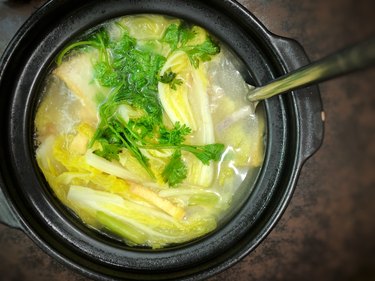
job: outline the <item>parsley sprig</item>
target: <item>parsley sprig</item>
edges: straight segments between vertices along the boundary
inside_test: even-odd
[[[169,70],[165,72],[161,77],[160,75],[160,82],[167,84],[170,84],[171,89],[176,90],[178,85],[180,85],[184,82],[180,79],[176,78],[177,77],[177,73],[172,72],[170,68]]]
[[[169,25],[165,32],[162,40],[170,45],[172,52],[179,50],[183,51],[187,54],[192,65],[197,69],[200,61],[204,62],[210,60],[212,56],[217,55],[220,51],[220,46],[214,41],[212,37],[208,36],[205,39],[201,44],[190,45],[189,42],[191,40],[197,35],[192,27],[185,23],[179,25],[175,24]]]

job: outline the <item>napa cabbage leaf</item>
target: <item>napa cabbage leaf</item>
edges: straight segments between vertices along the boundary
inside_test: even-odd
[[[150,246],[154,248],[160,248],[172,244],[185,242],[201,236],[208,233],[216,228],[216,220],[214,216],[202,216],[197,213],[192,213],[184,220],[178,220],[166,214],[161,210],[155,207],[145,206],[125,199],[120,196],[104,191],[99,191],[83,186],[78,186],[72,185],[69,189],[67,197],[70,203],[74,205],[77,212],[83,212],[88,216],[90,220],[95,219],[100,223],[102,228],[116,234],[126,241],[129,245],[139,245]]]

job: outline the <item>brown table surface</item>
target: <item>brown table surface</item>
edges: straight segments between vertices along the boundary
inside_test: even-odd
[[[285,213],[277,225],[259,247],[231,268],[209,279],[210,281],[227,280],[260,280],[321,281],[338,280],[343,281],[356,280],[360,281],[375,280],[375,89],[375,69],[372,68],[324,83],[320,86],[326,117],[324,142],[321,148],[304,166],[294,195]],[[315,60],[347,45],[375,34],[375,1],[369,0],[242,0],[241,3],[261,20],[268,29],[276,34],[295,39],[302,44],[311,60]],[[86,278],[61,265],[41,250],[21,231],[0,225],[0,280],[34,280],[87,280]],[[7,43],[32,11],[45,1],[4,1],[0,2],[0,54],[4,50]]]

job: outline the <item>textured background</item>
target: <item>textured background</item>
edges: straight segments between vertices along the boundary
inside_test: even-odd
[[[321,84],[320,89],[327,118],[325,126],[325,134],[323,146],[304,166],[293,198],[282,218],[270,234],[257,249],[231,268],[209,279],[210,281],[229,280],[241,280],[337,281],[364,281],[375,280],[375,99],[375,69],[373,68]],[[375,34],[375,2],[371,0],[242,0],[241,3],[260,19],[269,30],[276,34],[296,39],[302,44],[311,60],[315,60],[347,45]],[[32,281],[53,280],[87,280],[54,260],[44,253],[24,234],[20,231],[0,225],[0,281],[18,280]],[[33,11],[45,1],[0,1],[0,54],[18,28]]]

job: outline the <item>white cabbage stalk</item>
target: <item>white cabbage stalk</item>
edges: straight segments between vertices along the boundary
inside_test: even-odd
[[[154,188],[165,188],[168,186],[162,183],[154,182],[151,179],[147,174],[143,173],[137,173],[133,170],[131,171],[122,165],[118,162],[114,161],[109,161],[101,157],[96,155],[89,149],[85,155],[86,163],[92,167],[98,170],[107,174],[112,175],[130,182],[141,184],[147,187]]]
[[[154,248],[159,248],[172,243],[180,243],[193,239],[209,232],[216,228],[216,222],[213,216],[202,215],[196,212],[191,214],[191,216],[185,220],[177,220],[161,211],[155,208],[134,203],[127,200],[118,195],[112,193],[96,190],[83,186],[78,186],[72,185],[69,189],[67,198],[70,203],[78,213],[83,212],[87,220],[94,218],[99,221],[101,225],[124,238],[129,244],[148,245]]]
[[[109,161],[101,157],[96,155],[89,150],[86,154],[86,160],[89,165],[103,172],[120,178],[138,183],[142,182],[145,179],[141,179],[135,175],[130,171],[129,171],[119,164],[111,161]]]
[[[161,71],[161,75],[170,70],[178,74],[176,78],[182,80],[184,84],[177,85],[175,90],[170,87],[170,85],[159,82],[158,86],[159,90],[159,96],[164,109],[170,120],[174,123],[179,122],[186,125],[192,129],[193,133],[193,137],[190,142],[196,145],[202,145],[215,143],[214,128],[210,111],[208,91],[208,81],[205,66],[202,62],[198,68],[191,66],[189,59],[184,52],[178,51],[170,56],[167,60]],[[207,187],[211,184],[214,176],[214,164],[205,165],[198,159],[191,157],[189,160],[189,165],[188,176],[186,180],[189,184]]]
[[[194,138],[192,141],[193,144],[202,145],[215,143],[214,128],[210,111],[209,103],[207,74],[203,64],[201,63],[198,69],[192,69],[192,86],[189,97],[191,106],[194,111],[194,115],[199,121],[200,125],[194,133]],[[204,165],[201,161],[193,157],[189,169],[187,182],[205,187],[209,187],[214,177],[214,165],[211,161],[209,165]]]
[[[190,71],[185,71],[191,68],[188,58],[184,52],[177,51],[169,57],[161,70],[160,74],[163,75],[171,68],[173,72],[178,73],[178,78],[183,81],[183,85],[178,85],[176,90],[171,89],[170,85],[159,82],[158,84],[159,96],[161,103],[170,120],[174,123],[179,122],[188,126],[194,131],[197,129],[197,120],[195,116],[189,100],[190,76]]]

